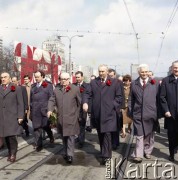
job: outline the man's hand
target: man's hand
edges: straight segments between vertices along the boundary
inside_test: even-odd
[[[18,121],[19,124],[22,124],[23,121],[24,120],[19,118]]]
[[[49,119],[52,114],[52,112],[50,111],[47,112],[47,116]]]
[[[171,113],[170,112],[166,112],[165,115],[165,117],[171,117]]]
[[[88,105],[89,104],[85,103],[83,105],[83,109],[86,113],[88,110]]]

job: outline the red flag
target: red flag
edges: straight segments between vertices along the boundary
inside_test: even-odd
[[[15,54],[13,55],[21,57],[21,48],[22,44],[20,43],[18,43],[15,47]]]

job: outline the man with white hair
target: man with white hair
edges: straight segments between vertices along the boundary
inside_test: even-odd
[[[81,95],[80,91],[78,87],[72,84],[70,84],[70,77],[68,73],[62,73],[60,77],[60,85],[56,86],[54,90],[54,95],[49,99],[48,106],[48,117],[51,117],[50,116],[54,110],[55,106],[57,106],[58,116],[58,127],[59,131],[62,136],[64,148],[63,147],[64,151],[63,157],[66,161],[66,162],[71,164],[73,160],[74,153],[75,139],[75,135],[78,135],[80,131],[79,124],[79,115],[81,104]]]
[[[140,163],[142,160],[143,156],[145,156],[145,158],[150,159],[153,148],[154,142],[154,125],[157,120],[158,94],[159,83],[155,83],[157,82],[155,80],[148,77],[149,70],[149,66],[146,64],[140,64],[138,68],[138,72],[139,76],[136,80],[131,83],[131,89],[130,93],[128,106],[130,113],[131,116],[133,120],[134,132],[135,137],[136,135],[136,147],[132,155],[133,158],[136,163]]]
[[[92,102],[91,113],[91,118],[92,124],[97,130],[100,145],[101,153],[102,158],[101,165],[105,165],[107,161],[109,161],[112,156],[112,154],[111,133],[117,131],[117,111],[119,112],[121,107],[122,101],[122,95],[121,86],[117,79],[110,78],[108,75],[108,69],[107,65],[100,65],[98,68],[99,73],[99,77],[91,81],[89,89],[84,93],[83,104],[84,102],[83,107],[84,111],[88,112],[88,103],[91,98]]]

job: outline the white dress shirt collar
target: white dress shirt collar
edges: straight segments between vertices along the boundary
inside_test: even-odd
[[[143,80],[144,79],[139,78],[140,83],[143,87],[143,82],[144,80],[146,85],[149,79],[147,76],[147,78]]]

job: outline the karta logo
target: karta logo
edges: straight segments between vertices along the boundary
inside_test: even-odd
[[[173,163],[169,163],[161,162],[159,163],[157,159],[151,163],[152,162],[147,163],[143,163],[139,164],[132,163],[126,161],[126,158],[122,159],[114,158],[116,159],[111,159],[106,162],[106,171],[105,178],[108,179],[118,179],[116,178],[121,177],[124,179],[165,179],[163,180],[170,179],[177,179],[177,176],[175,175],[176,169],[175,171],[175,166]],[[127,166],[125,172],[123,170],[123,164],[125,163],[127,162]]]

